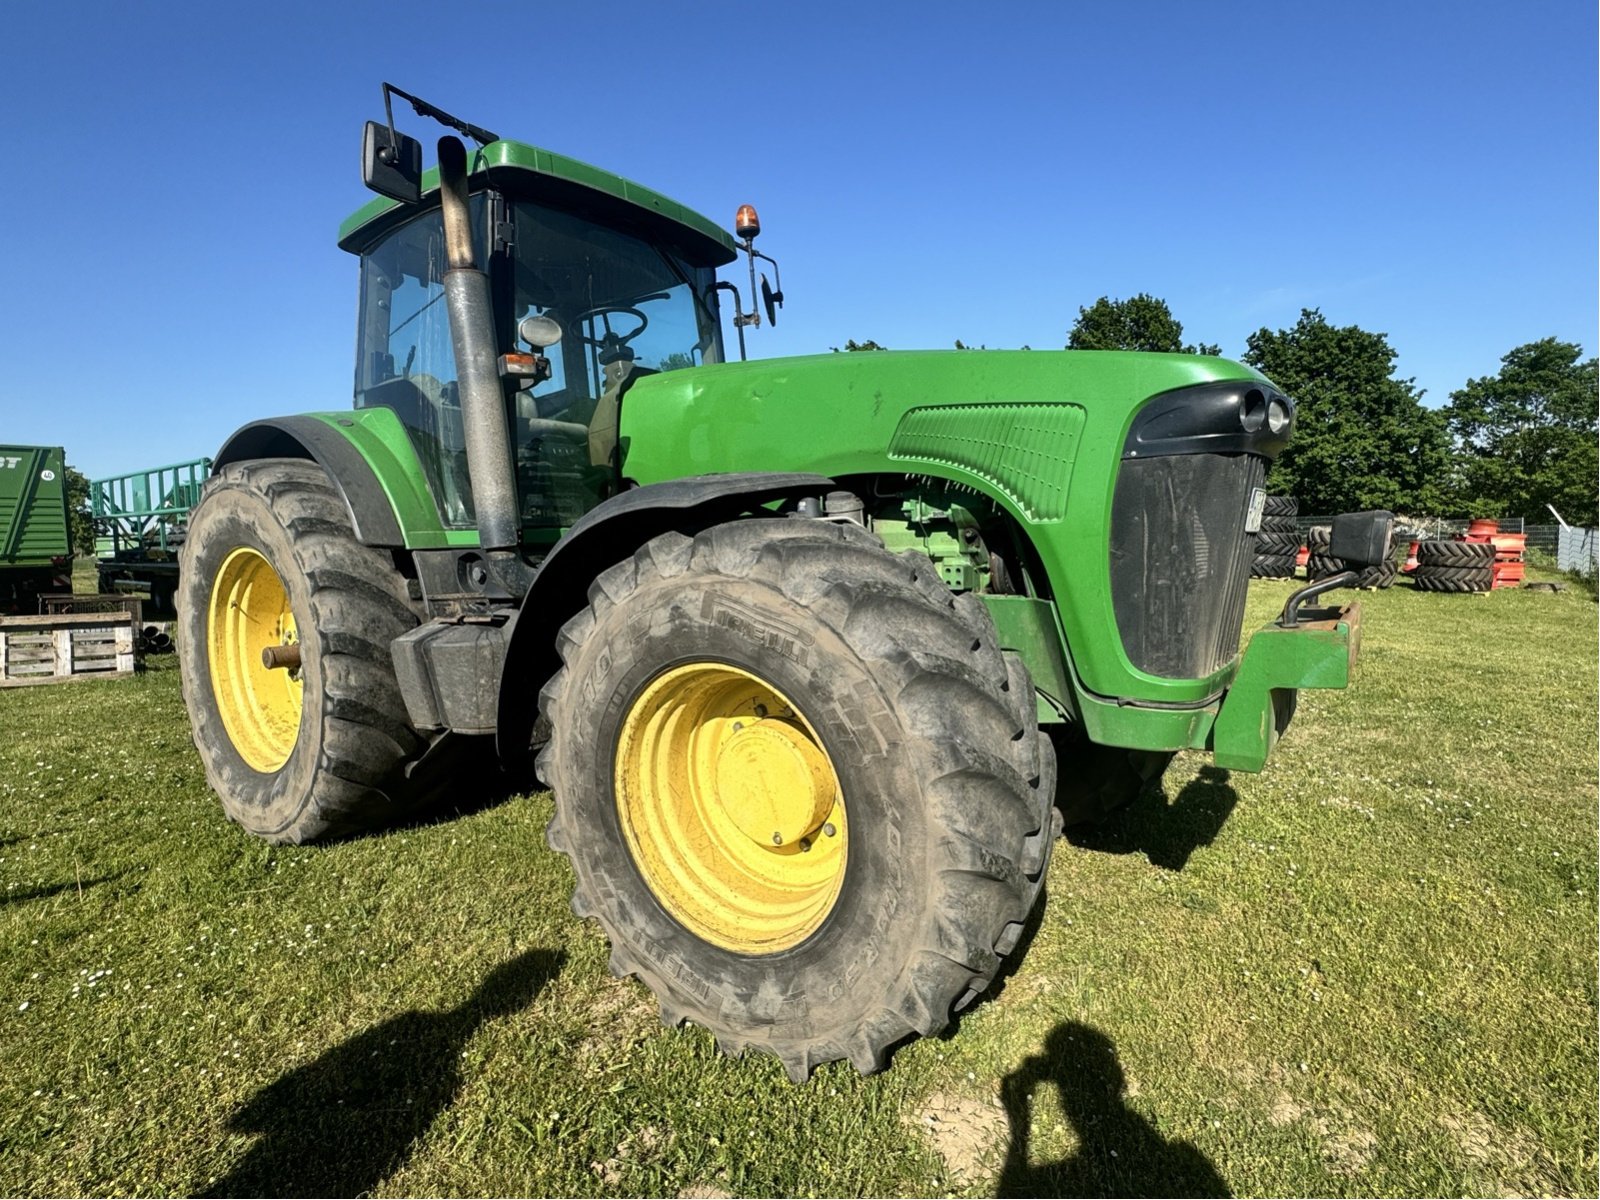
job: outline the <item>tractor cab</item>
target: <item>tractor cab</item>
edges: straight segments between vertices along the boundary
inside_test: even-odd
[[[522,544],[543,545],[619,488],[620,462],[617,431],[621,407],[634,382],[651,375],[723,360],[716,268],[734,260],[738,246],[725,230],[665,197],[604,171],[520,142],[495,139],[469,155],[467,181],[473,254],[488,282],[491,351],[498,356]],[[361,257],[355,408],[387,407],[407,429],[445,529],[471,530],[478,524],[445,281],[450,265],[436,169],[419,175],[416,202],[377,199],[352,216],[341,230],[340,246]]]

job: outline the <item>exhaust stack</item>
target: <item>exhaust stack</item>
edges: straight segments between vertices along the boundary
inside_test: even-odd
[[[516,553],[520,535],[515,476],[505,402],[499,374],[487,277],[476,264],[468,202],[466,149],[459,139],[448,135],[438,141],[441,208],[448,266],[444,286],[462,412],[465,446],[482,551],[500,568],[496,573],[508,585],[519,578],[521,562]]]

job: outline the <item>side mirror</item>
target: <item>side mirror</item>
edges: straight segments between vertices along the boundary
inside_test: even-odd
[[[776,326],[775,308],[781,308],[783,303],[783,292],[779,291],[774,291],[763,274],[760,284],[761,295],[769,326]]]
[[[392,130],[388,125],[375,121],[367,121],[364,129],[362,156],[363,181],[366,186],[379,194],[404,204],[418,204],[421,196],[422,150],[420,141]]]
[[[1387,561],[1392,551],[1393,541],[1394,513],[1384,510],[1341,514],[1333,519],[1330,535],[1329,554],[1348,563],[1369,566],[1379,565]]]

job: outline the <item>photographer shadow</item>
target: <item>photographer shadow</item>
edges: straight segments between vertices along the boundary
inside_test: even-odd
[[[1175,872],[1182,871],[1195,851],[1214,842],[1239,800],[1227,770],[1207,765],[1169,802],[1165,788],[1156,780],[1143,786],[1129,803],[1111,813],[1100,824],[1071,826],[1065,831],[1069,842],[1080,848],[1115,854],[1143,853],[1152,865]]]
[[[999,1197],[1228,1197],[1232,1193],[1211,1160],[1190,1143],[1167,1141],[1144,1117],[1128,1108],[1124,1100],[1126,1081],[1113,1044],[1107,1035],[1083,1023],[1068,1021],[1052,1030],[1040,1054],[1029,1057],[1001,1083],[1001,1096],[1011,1134],[996,1192]],[[1075,1131],[1079,1144],[1074,1153],[1058,1161],[1034,1165],[1030,1160],[1032,1098],[1042,1084],[1052,1084],[1058,1092],[1061,1110]]]

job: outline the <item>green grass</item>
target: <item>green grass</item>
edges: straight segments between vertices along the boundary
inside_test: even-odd
[[[705,1032],[663,1030],[642,987],[608,977],[604,938],[569,913],[570,871],[543,843],[547,794],[325,849],[271,849],[225,823],[199,769],[170,663],[128,681],[0,691],[0,1192],[23,1194],[250,1192],[417,1194],[859,1194],[1231,1191],[1240,1194],[1594,1194],[1596,1186],[1596,608],[1584,593],[1432,596],[1402,586],[1370,596],[1357,684],[1346,693],[1304,693],[1297,721],[1264,774],[1228,776],[1181,756],[1162,785],[1098,832],[1059,843],[1045,912],[1021,967],[949,1037],[907,1046],[888,1073],[865,1081],[839,1063],[794,1088],[772,1059],[722,1060]],[[1289,587],[1267,581],[1253,591],[1250,624],[1267,620]]]

